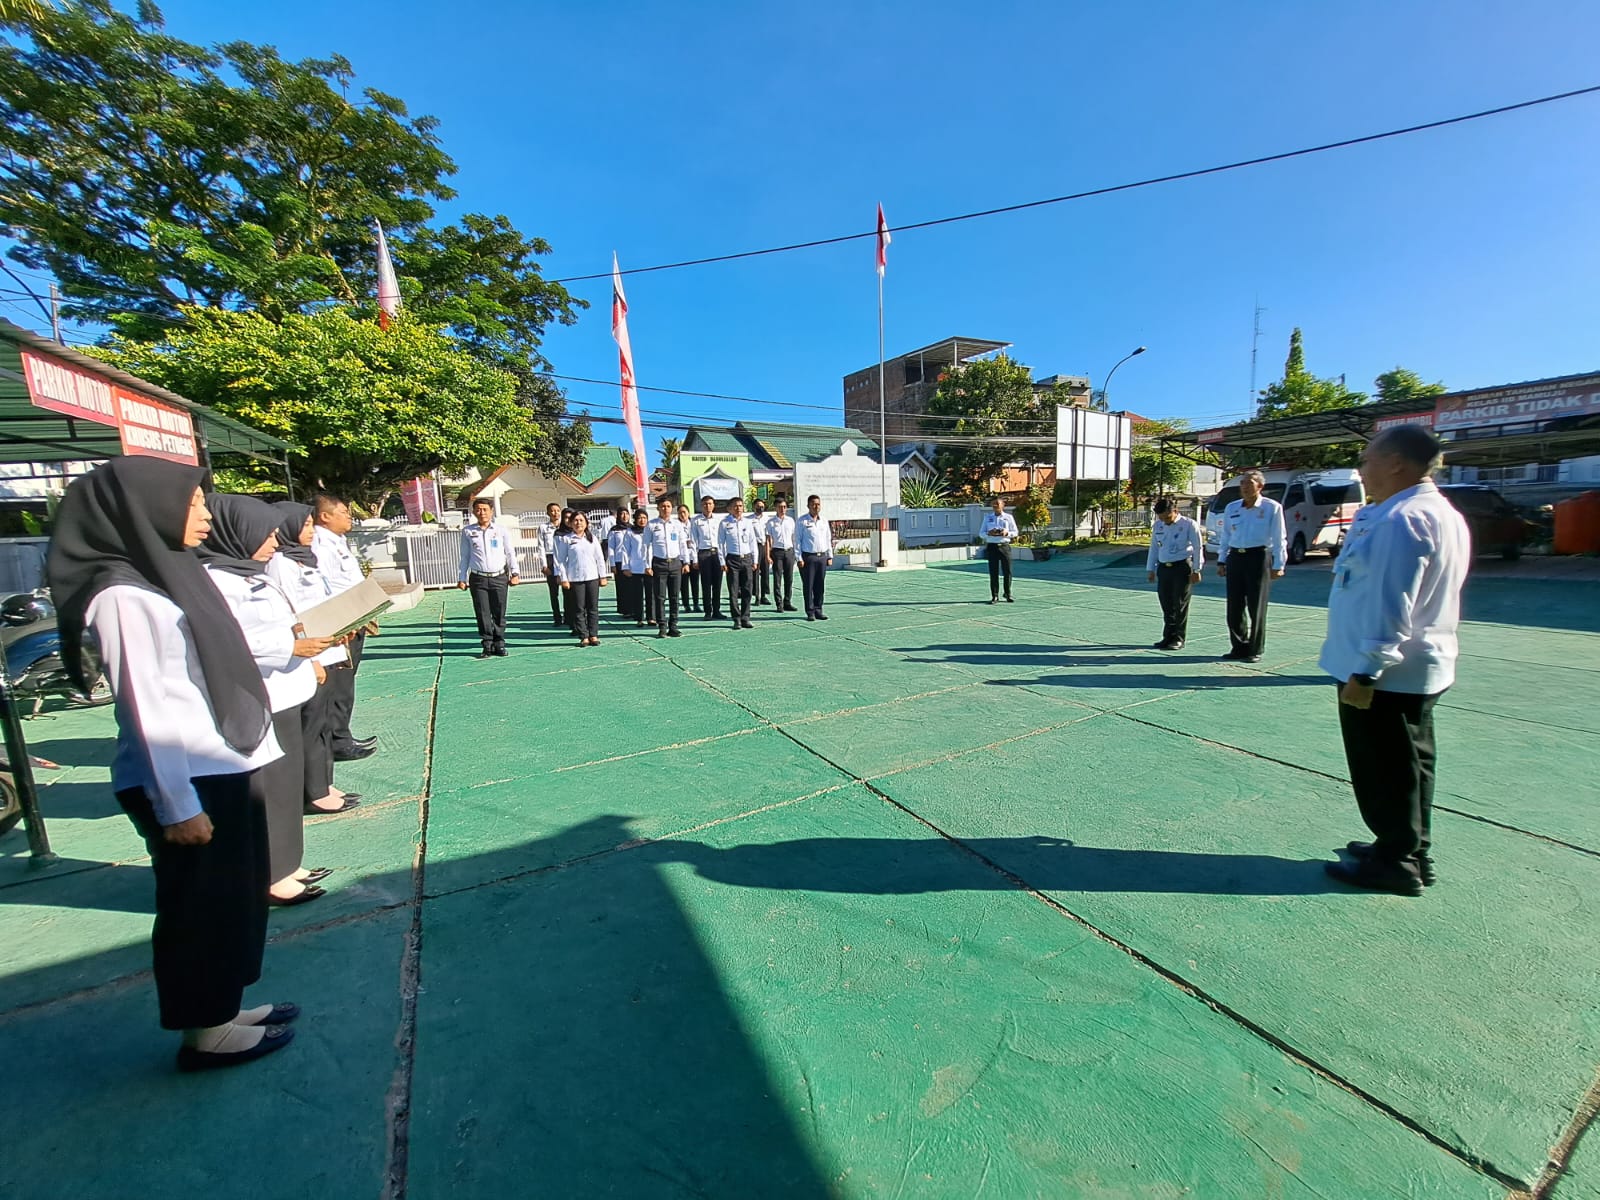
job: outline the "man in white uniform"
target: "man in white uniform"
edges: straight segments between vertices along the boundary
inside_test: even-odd
[[[1218,575],[1226,579],[1227,621],[1232,648],[1222,657],[1251,663],[1259,662],[1264,650],[1267,603],[1271,580],[1283,577],[1286,557],[1283,509],[1277,501],[1263,495],[1264,477],[1260,471],[1247,470],[1238,479],[1241,498],[1225,508],[1217,558]]]
[[[485,499],[477,499],[472,506],[474,521],[463,529],[458,588],[465,590],[470,587],[482,649],[479,658],[507,655],[505,640],[507,589],[520,581],[520,567],[510,535],[493,522],[493,503]]]
[[[1351,780],[1361,815],[1374,837],[1372,842],[1351,842],[1347,848],[1356,863],[1327,863],[1327,874],[1352,886],[1415,896],[1435,880],[1431,855],[1431,815],[1436,763],[1433,712],[1440,695],[1454,682],[1461,593],[1472,551],[1465,520],[1431,482],[1430,475],[1440,465],[1441,445],[1426,428],[1409,425],[1383,431],[1368,444],[1361,461],[1368,504],[1352,525],[1336,563],[1328,613],[1328,632],[1318,664],[1339,683],[1339,717]]]
[[[313,503],[315,524],[312,546],[319,568],[328,582],[330,595],[337,595],[359,585],[365,578],[358,560],[348,544],[346,536],[353,524],[348,504],[343,500],[320,493]],[[358,739],[350,731],[350,721],[355,701],[355,679],[367,634],[376,627],[370,626],[358,632],[348,645],[349,662],[329,670],[329,718],[332,725],[332,750],[335,763],[362,759],[376,752],[377,737]]]

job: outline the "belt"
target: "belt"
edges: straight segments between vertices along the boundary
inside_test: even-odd
[[[1173,560],[1160,562],[1158,565],[1162,567],[1190,566],[1189,560]]]
[[[1229,554],[1240,553],[1265,553],[1268,547],[1264,546],[1240,547],[1230,545]]]
[[[488,579],[502,578],[506,577],[510,574],[509,570],[504,568],[500,571],[496,572],[469,571],[469,578],[474,577]]]

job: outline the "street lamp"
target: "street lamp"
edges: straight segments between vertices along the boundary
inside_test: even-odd
[[[1140,346],[1119,360],[1107,374],[1101,388],[1101,398],[1107,412],[1111,412],[1109,404],[1109,383],[1116,370],[1124,363],[1130,359],[1144,353],[1148,349],[1144,346]],[[1117,453],[1116,476],[1117,492],[1120,493],[1120,446]],[[1120,534],[1120,503],[1114,514],[1114,531]]]

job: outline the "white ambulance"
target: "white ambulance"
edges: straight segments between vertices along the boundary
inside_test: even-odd
[[[1345,468],[1304,471],[1264,471],[1264,495],[1283,504],[1288,561],[1295,564],[1302,562],[1309,551],[1321,549],[1337,555],[1349,525],[1366,498],[1358,470]],[[1217,493],[1208,507],[1204,530],[1208,544],[1215,546],[1220,539],[1224,511],[1229,503],[1241,498],[1237,482],[1232,482]]]

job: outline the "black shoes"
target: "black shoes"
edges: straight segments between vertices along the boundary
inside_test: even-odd
[[[796,606],[792,605],[792,603],[782,605],[781,611],[791,612],[795,612],[799,611]]]
[[[1004,598],[1006,603],[1012,603],[1015,601],[1011,595],[1006,595]]]
[[[815,620],[827,620],[828,618],[824,613],[819,610],[815,614]]]
[[[1165,651],[1173,651],[1182,649],[1185,643],[1180,639],[1178,640],[1163,640],[1154,644],[1153,648]]]
[[[1258,663],[1263,660],[1261,655],[1246,655],[1239,658],[1238,661],[1248,664],[1253,664]]]
[[[681,632],[678,628],[675,627],[668,630],[666,636],[674,638],[683,636]]]
[[[303,812],[304,816],[323,816],[336,815],[347,812],[358,806],[362,800],[358,793],[345,793],[340,807],[336,809],[326,809],[319,807],[313,803],[303,803]]]
[[[1431,886],[1437,881],[1431,856],[1426,852],[1419,852],[1415,855],[1423,887]],[[1353,841],[1346,845],[1346,851],[1359,862],[1371,860],[1375,846],[1372,842]]]
[[[184,1046],[179,1049],[177,1057],[177,1070],[188,1073],[239,1065],[263,1057],[287,1046],[294,1038],[294,1030],[286,1024],[270,1024],[265,1027],[263,1038],[251,1049],[231,1053],[202,1051],[194,1047]]]
[[[376,749],[375,744],[353,743],[346,747],[334,749],[332,758],[335,763],[343,763],[362,760],[374,754]]]
[[[813,621],[817,619],[815,614],[807,612],[805,620],[809,621]]]
[[[1419,874],[1405,864],[1385,862],[1369,858],[1357,860],[1354,866],[1339,862],[1325,864],[1324,869],[1327,875],[1344,884],[1365,890],[1380,891],[1413,898],[1422,896],[1424,886]]]
[[[311,902],[327,894],[325,890],[314,884],[309,884],[301,892],[290,898],[282,898],[269,894],[267,901],[269,907],[289,907]]]
[[[999,602],[999,598],[996,596],[992,596],[989,602],[990,605],[997,605]]]
[[[483,650],[471,657],[480,660],[488,659],[493,656],[493,652],[488,650]]]

